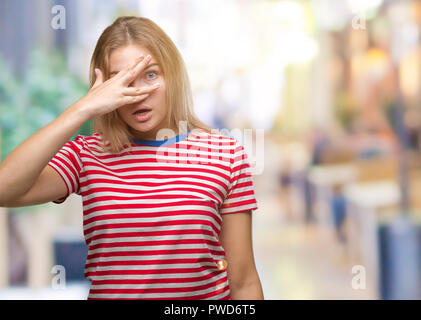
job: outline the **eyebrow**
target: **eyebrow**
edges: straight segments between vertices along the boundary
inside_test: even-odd
[[[158,66],[158,64],[156,63],[154,63],[149,65],[143,70],[146,70],[154,66]],[[120,71],[112,71],[109,75],[111,76],[116,74]]]

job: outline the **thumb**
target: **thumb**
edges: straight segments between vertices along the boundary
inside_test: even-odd
[[[93,88],[94,88],[98,86],[102,83],[103,83],[103,76],[102,72],[99,68],[95,68],[94,70],[96,77],[95,81],[92,87]]]

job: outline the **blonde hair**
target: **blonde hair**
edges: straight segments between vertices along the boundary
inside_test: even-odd
[[[181,120],[186,122],[187,130],[202,129],[210,133],[212,128],[203,123],[194,113],[193,106],[193,101],[190,83],[184,62],[176,46],[168,36],[159,26],[149,19],[143,17],[125,16],[118,18],[109,26],[103,32],[99,38],[92,56],[90,67],[90,88],[96,81],[95,68],[99,68],[103,72],[104,81],[109,78],[109,58],[112,51],[120,47],[132,44],[140,45],[148,50],[157,61],[162,70],[166,85],[166,101],[169,114],[167,128],[176,128]],[[103,145],[103,151],[113,153],[119,153],[126,145],[131,146],[130,141],[133,137],[129,127],[120,116],[116,109],[114,111],[93,119],[93,130],[101,135],[102,139],[108,143]]]

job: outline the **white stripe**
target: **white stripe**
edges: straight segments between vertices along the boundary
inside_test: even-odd
[[[221,299],[229,295],[230,293],[230,289],[228,289],[228,290],[218,295],[214,296],[210,298],[206,298],[203,300],[223,300]]]
[[[105,243],[109,243],[130,242],[140,242],[159,241],[174,240],[174,241],[187,239],[194,240],[203,240],[216,241],[218,240],[214,237],[206,235],[167,235],[163,236],[150,236],[146,238],[144,237],[129,237],[107,238],[102,238],[96,239],[90,242],[90,245]]]
[[[80,151],[81,162],[74,150],[66,147],[65,152],[71,153],[85,171],[94,170],[100,173],[86,175],[80,179],[69,172],[74,182],[82,182],[86,185],[80,190],[85,193],[97,187],[113,187],[117,191],[107,192],[96,192],[83,197],[84,211],[109,205],[130,204],[141,208],[132,209],[109,209],[93,212],[83,217],[84,221],[94,218],[105,219],[92,222],[83,226],[85,231],[94,226],[105,226],[109,224],[116,224],[116,228],[94,230],[84,236],[89,244],[88,255],[97,254],[100,256],[86,260],[86,264],[97,263],[97,267],[86,268],[85,272],[120,270],[123,275],[87,276],[90,280],[111,279],[117,280],[146,279],[165,279],[169,278],[186,279],[192,278],[188,283],[156,283],[148,284],[96,285],[91,289],[132,289],[194,287],[214,282],[226,276],[226,272],[220,273],[212,278],[195,282],[193,278],[203,275],[214,275],[216,267],[215,262],[169,263],[175,259],[222,259],[224,250],[218,239],[223,213],[242,211],[255,207],[255,203],[239,207],[234,206],[219,210],[223,204],[234,204],[239,201],[254,199],[254,194],[244,197],[228,199],[227,191],[231,190],[231,197],[239,193],[253,190],[253,186],[238,188],[230,183],[231,179],[237,177],[241,174],[251,172],[249,167],[233,172],[234,167],[246,163],[248,156],[237,140],[217,133],[209,134],[202,130],[195,131],[196,137],[192,134],[186,139],[171,146],[133,146],[132,150],[140,154],[113,155],[109,153],[102,153],[98,147],[101,143],[100,135],[95,134],[93,138],[82,139],[84,146],[76,144]],[[191,290],[187,292],[140,294],[108,294],[90,295],[90,298],[100,297],[117,298],[158,298],[189,297],[214,292],[229,285],[227,280],[226,282],[204,290]],[[124,275],[129,270],[168,270],[182,268],[200,268],[209,268],[198,272],[137,275]],[[181,232],[186,229],[205,230],[209,233],[163,235],[128,236],[128,233],[166,231]],[[157,223],[172,221],[180,225],[152,227],[117,227],[123,223]],[[201,243],[158,245],[153,242],[165,240],[174,243],[184,239],[203,241],[215,241],[216,246]],[[103,266],[104,262],[113,263],[138,261],[139,263],[153,261],[165,262],[151,265],[117,265]],[[86,205],[86,201],[102,196],[121,196],[122,200],[96,201]],[[206,252],[188,254],[170,253],[180,249],[198,249]],[[58,155],[57,160],[77,170],[66,155]],[[230,294],[229,286],[227,291],[207,299],[218,300]],[[202,210],[203,214],[199,213],[192,215],[185,214],[183,210]],[[72,185],[62,170],[54,166],[64,177],[70,190]],[[141,186],[145,181],[164,185],[148,187]],[[118,247],[89,249],[96,245],[111,245]],[[110,183],[89,183],[96,179],[107,179]],[[146,204],[162,205],[162,208],[142,208]],[[192,184],[197,182],[206,185],[197,192],[197,187]],[[250,176],[236,181],[236,184],[252,180]],[[199,220],[193,225],[185,224],[182,220]],[[135,214],[135,218],[122,218],[121,214]],[[118,238],[106,238],[106,235],[121,233]],[[121,160],[133,160],[133,163],[121,164]],[[159,178],[142,178],[147,175],[155,175]],[[171,215],[161,216],[162,211],[168,211]],[[189,174],[193,174],[199,178],[185,178]],[[142,214],[152,214],[156,217],[142,217]],[[166,254],[152,254],[165,249]],[[124,246],[126,241],[137,246]],[[179,188],[193,189],[190,191],[179,191]],[[191,172],[179,171],[184,168],[191,169]],[[127,178],[132,175],[139,175],[136,179]],[[167,195],[175,195],[176,199],[169,199]],[[231,164],[234,156],[240,159]],[[82,162],[89,162],[90,166],[83,166]],[[163,165],[168,171],[157,169]],[[158,199],[144,199],[150,195]],[[198,205],[192,205],[190,201],[197,201]],[[123,252],[128,255],[123,256],[115,255]],[[99,239],[91,240],[93,236],[99,236]],[[188,205],[179,205],[184,200]],[[217,256],[211,251],[221,252]],[[146,171],[141,169],[145,167],[151,167]],[[182,156],[173,155],[178,151]],[[103,258],[102,254],[112,254]],[[132,195],[126,191],[137,192]],[[165,192],[161,189],[173,189]],[[204,163],[211,165],[204,168]],[[124,171],[117,174],[115,170]],[[117,218],[109,218],[113,214]],[[150,150],[151,154],[144,153]],[[209,222],[213,225],[204,225]],[[178,185],[173,182],[183,183]]]
[[[174,188],[174,189],[181,188],[203,188],[201,187],[195,186],[188,184],[179,184],[173,185],[169,183],[161,186],[156,186],[148,187],[144,186],[128,185],[123,184],[117,185],[112,185],[111,187],[116,190],[108,193],[118,196],[119,194],[126,196],[130,195],[134,196],[133,191],[137,191],[141,195],[147,196],[147,194],[143,192],[152,191],[158,191],[163,189]],[[110,184],[108,183],[92,183],[87,186],[83,187],[85,191],[90,190],[94,188],[110,188]],[[218,185],[217,187],[224,196],[227,192],[223,187]],[[203,184],[203,182],[199,179],[197,180]],[[128,189],[133,192],[127,192]],[[185,179],[180,181],[186,181]],[[163,192],[165,191],[160,191]]]
[[[199,220],[204,220],[208,221],[213,224],[213,225],[219,232],[222,226],[213,219],[206,216],[202,216],[198,217],[197,215],[192,215],[188,217],[184,216],[178,217],[169,217],[169,219],[174,220],[182,220],[186,219]],[[84,225],[84,231],[85,231],[95,226],[101,226],[109,224],[118,223],[122,223],[123,221],[116,219],[104,219],[102,220],[94,221],[91,223]],[[149,220],[134,218],[128,219],[124,218],[124,223],[138,223],[151,222],[155,222],[168,221],[161,218],[149,218]],[[181,226],[184,224],[179,224],[180,228],[177,230],[183,230]],[[191,224],[191,226],[197,225],[200,226],[203,224]]]
[[[156,213],[155,217],[146,217],[143,219],[153,219],[159,217],[159,213],[166,211],[166,215],[161,215],[162,219],[157,221],[164,221],[169,218],[169,213],[174,212],[173,216],[179,218],[180,214],[175,214],[175,212],[183,212],[187,210],[198,211],[203,212],[203,214],[197,213],[185,214],[185,217],[189,219],[194,216],[200,217],[203,216],[209,216],[204,213],[210,213],[210,216],[218,216],[217,212],[216,203],[214,207],[202,205],[202,206],[177,205],[163,206],[161,210],[159,210],[159,207],[155,208],[141,208],[141,204],[137,207],[128,209],[129,208],[124,208],[119,209],[118,206],[113,206],[113,208],[103,208],[101,212],[101,210],[96,210],[84,216],[84,220],[96,217],[107,215],[137,214],[139,218],[143,218],[142,214],[146,215]],[[115,222],[116,217],[113,218]],[[85,207],[83,211],[86,211]]]
[[[220,274],[215,276],[215,277],[199,281],[188,282],[178,283],[168,283],[146,284],[99,284],[90,286],[93,289],[137,289],[160,288],[180,288],[198,286],[205,285],[222,279],[226,276],[225,272]]]
[[[230,207],[223,209],[221,207],[221,214],[224,214],[232,212],[243,211],[247,211],[252,209],[256,207],[257,206],[253,203],[250,204],[241,206],[238,206],[230,208]]]
[[[153,181],[154,179],[142,179],[140,180],[136,179],[136,181],[131,179],[130,180],[110,179],[110,176],[99,176],[95,177],[109,180],[113,180],[124,183],[112,185],[113,188],[118,189],[122,189],[136,190],[140,192],[145,191],[156,191],[161,189],[159,188],[165,189],[172,188],[176,189],[181,187],[186,188],[190,188],[193,186],[187,183],[190,182],[197,182],[201,184],[205,184],[214,187],[219,190],[222,194],[226,194],[226,189],[221,185],[210,181],[197,178],[191,178],[183,177],[177,178],[159,179],[155,179],[157,181]],[[94,188],[105,188],[110,187],[110,183],[105,183],[91,182],[86,188],[90,189]],[[140,185],[129,184],[125,184],[126,182],[137,183],[141,183],[146,181],[149,182],[163,183],[165,185],[157,186],[159,185],[149,187]],[[171,184],[177,181],[185,183],[183,184]],[[89,175],[89,180],[94,178]]]
[[[158,255],[153,255],[131,256],[120,256],[102,257],[102,256],[94,258],[88,259],[86,260],[86,264],[93,263],[101,262],[122,261],[144,261],[159,260],[161,261],[166,260],[189,259],[200,259],[209,258],[217,260],[225,259],[225,255],[215,255],[210,252],[206,253],[202,253],[182,254]]]
[[[159,245],[137,246],[132,246],[126,247],[122,246],[112,247],[102,247],[95,249],[88,249],[88,255],[99,253],[123,252],[127,252],[136,251],[140,252],[143,251],[152,251],[150,250],[161,251],[161,250],[170,251],[180,249],[207,249],[216,251],[222,249],[218,246],[214,246],[204,243],[199,243],[197,244],[185,244],[163,245]]]
[[[68,188],[70,194],[74,192],[74,187],[73,187],[71,182],[68,178],[68,177],[64,171],[59,167],[55,164],[51,162],[48,163],[55,168],[61,175],[61,176]],[[63,165],[62,163],[61,165]],[[70,175],[70,172],[69,173]]]
[[[230,195],[234,195],[242,192],[248,191],[252,191],[250,190],[254,191],[253,187],[251,186],[244,186],[246,187],[236,188],[234,189],[232,194]]]
[[[225,204],[225,205],[230,204],[231,204],[242,201],[250,200],[254,199],[254,196],[252,195],[248,195],[239,197],[231,198],[226,199]],[[233,194],[230,196],[234,196],[236,194]]]
[[[116,167],[122,165],[117,163],[123,160],[143,159],[152,159],[155,161],[146,162],[142,162],[142,164],[157,165],[164,163],[171,162],[172,165],[179,164],[195,164],[203,163],[205,160],[209,163],[220,164],[227,165],[227,160],[233,155],[228,151],[232,148],[228,147],[222,148],[214,145],[213,149],[205,147],[200,147],[203,149],[197,149],[196,147],[188,149],[155,149],[152,153],[146,154],[139,154],[123,155],[116,158],[100,159],[102,158],[92,159],[92,157],[88,157],[82,158],[87,160],[99,162],[110,167]],[[182,153],[178,155],[173,153]],[[218,149],[216,152],[213,150]]]
[[[184,149],[173,150],[167,149],[153,149],[151,153],[145,154],[140,153],[123,155],[116,157],[102,158],[101,154],[97,154],[97,158],[92,158],[92,157],[91,152],[84,156],[81,152],[81,158],[86,161],[93,161],[105,165],[114,169],[119,168],[123,168],[124,164],[117,164],[121,161],[128,160],[143,160],[151,159],[151,162],[144,161],[138,165],[155,166],[159,166],[163,163],[173,166],[180,164],[198,164],[205,160],[206,160],[210,163],[227,165],[227,160],[221,158],[231,159],[233,153],[220,151],[225,150],[230,151],[232,147],[220,148],[218,152],[210,151],[205,147],[201,150],[194,147],[188,150]],[[177,152],[182,153],[182,155],[173,155]],[[219,148],[217,145],[213,149]],[[142,150],[146,150],[143,147]],[[92,154],[96,154],[93,151]],[[170,161],[172,163],[166,163]],[[172,162],[177,160],[177,162]]]
[[[105,298],[103,297],[112,298],[145,298],[143,299],[152,298],[157,298],[186,297],[190,297],[210,293],[215,291],[215,287],[211,287],[203,290],[191,290],[188,292],[163,293],[140,294],[90,294],[89,297],[92,298]],[[228,281],[225,281],[225,283],[217,286],[225,287],[228,286]]]
[[[215,233],[213,229],[206,225],[171,225],[169,226],[145,227],[128,227],[120,228],[100,229],[90,233],[88,238],[86,236],[87,241],[91,237],[95,235],[109,234],[118,233],[136,233],[134,232],[143,233],[149,232],[168,231],[183,231],[188,229],[191,230],[196,230],[200,231],[205,230]],[[141,235],[144,237],[150,237],[150,235]]]
[[[175,174],[196,173],[206,173],[201,170],[205,170],[203,169],[214,171],[222,175],[230,176],[230,171],[229,169],[230,163],[226,162],[222,164],[228,168],[226,170],[215,166],[203,168],[205,166],[192,163],[187,165],[182,166],[176,163],[166,163],[165,165],[169,170],[162,171],[156,167],[162,167],[162,165],[153,162],[149,163],[127,164],[116,165],[112,169],[106,169],[111,166],[109,166],[100,162],[91,159],[87,159],[84,161],[95,162],[96,165],[89,164],[84,166],[86,169],[102,171],[120,175],[124,176],[129,175],[135,173],[140,173],[147,172],[147,174],[156,174],[160,173],[165,174]],[[116,169],[126,169],[126,172],[115,172]],[[193,170],[190,171],[179,171],[180,167],[181,169],[188,168]],[[151,167],[156,169],[147,170],[142,169],[142,167]],[[137,160],[137,158],[133,158],[133,160]],[[100,167],[101,163],[104,167]]]
[[[170,211],[191,210],[195,210],[199,209],[205,211],[214,212],[214,210],[205,204],[210,202],[214,207],[219,204],[211,200],[201,199],[161,199],[157,200],[153,199],[128,199],[126,200],[104,200],[97,202],[93,202],[89,204],[85,204],[83,207],[84,211],[98,207],[113,205],[129,205],[127,204],[139,205],[139,208],[129,209],[103,209],[108,211],[117,210],[119,214],[125,210],[134,210],[135,213],[146,213]],[[141,208],[142,205],[156,205],[160,204],[164,206],[152,208]],[[199,204],[190,205],[184,204],[182,205],[178,202],[187,202],[199,201]],[[89,216],[94,215],[99,212],[98,211],[89,214]]]
[[[216,264],[212,262],[201,262],[203,263],[171,264],[165,264],[143,265],[127,265],[105,266],[97,266],[93,267],[85,268],[85,272],[108,271],[123,271],[123,273],[128,270],[132,271],[155,270],[178,269],[186,268],[190,268],[197,269],[203,267],[210,267],[210,269],[218,270]]]
[[[75,161],[77,161],[78,165],[81,167],[82,167],[82,163],[80,158],[78,154],[69,146],[65,145],[60,151],[57,155],[63,158],[70,166],[74,168],[77,173],[77,169],[76,168],[70,159],[68,158],[69,156],[68,154],[64,154],[67,152],[72,155]],[[81,148],[78,143],[74,143],[79,150],[79,152]]]
[[[118,223],[120,218],[125,220],[120,221],[125,223],[138,222],[159,222],[171,220],[182,220],[186,219],[190,220],[194,219],[207,220],[213,223],[219,223],[212,217],[214,216],[220,218],[216,211],[208,207],[202,206],[199,211],[210,213],[210,215],[197,213],[193,214],[177,214],[163,215],[159,216],[160,212],[165,210],[171,212],[183,212],[190,209],[194,210],[198,210],[197,206],[187,206],[162,207],[162,209],[156,208],[150,208],[150,210],[137,208],[133,209],[108,209],[105,211],[96,211],[84,216],[83,220],[86,221],[92,218],[101,218],[86,225],[87,228],[96,222],[102,224],[104,224],[100,221],[109,220],[110,223]],[[139,216],[137,217],[130,218],[122,217],[123,214],[136,214]],[[143,217],[141,213],[148,214],[158,213],[155,217]],[[107,217],[113,215],[117,215],[117,217],[107,219]]]
[[[228,181],[228,179],[223,178],[219,175],[210,173],[197,171],[198,172],[186,172],[176,171],[167,172],[163,173],[162,171],[139,170],[127,171],[123,173],[110,172],[114,175],[110,175],[106,170],[98,170],[98,167],[89,166],[85,166],[85,170],[92,170],[103,171],[103,173],[90,174],[87,176],[81,178],[81,181],[88,181],[94,179],[107,179],[116,181],[121,182],[130,182],[132,183],[148,181],[146,182],[182,181],[186,181],[183,179],[194,179],[195,182],[198,178],[187,178],[186,175],[189,174],[199,176],[203,178],[204,182],[208,183],[213,185],[215,183],[208,180],[209,179],[219,180],[223,183]],[[161,175],[163,178],[149,178],[151,177],[143,178],[144,177],[136,178],[127,178],[133,175]],[[229,178],[230,175],[229,172],[224,174]],[[168,178],[164,178],[164,176],[171,176]],[[118,177],[113,176],[118,174]]]
[[[194,278],[199,277],[206,276],[210,274],[214,274],[216,270],[209,269],[205,269],[198,272],[192,273],[178,273],[180,272],[175,273],[155,274],[133,275],[122,274],[120,275],[90,275],[88,278],[93,281],[106,280],[131,280],[154,279],[173,279],[171,278],[177,279]],[[227,271],[222,272],[225,274]]]
[[[254,194],[246,195],[238,197],[233,197],[238,193],[236,192],[231,194],[230,195],[227,199],[226,199],[224,203],[227,204],[232,204],[230,203],[246,200],[250,200],[255,199]]]
[[[215,200],[210,198],[205,198],[206,196],[202,193],[191,191],[183,191],[172,190],[168,191],[160,191],[141,194],[131,195],[127,193],[121,193],[112,191],[102,192],[97,192],[84,196],[82,200],[86,201],[94,198],[106,196],[117,196],[130,198],[131,197],[138,197],[138,199],[142,199],[144,197],[156,196],[159,197],[165,197],[169,195],[188,196],[186,195],[192,196],[198,198],[193,200],[198,200],[202,199],[209,200]],[[217,199],[220,198],[218,194],[211,192]]]

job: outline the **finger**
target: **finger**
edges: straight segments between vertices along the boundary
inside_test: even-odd
[[[142,55],[137,58],[131,63],[126,66],[126,67],[116,74],[113,78],[116,79],[122,78],[125,75],[131,70],[141,61],[144,59],[144,56]]]
[[[147,98],[149,95],[150,94],[147,93],[143,94],[135,96],[126,96],[121,99],[121,101],[120,105],[125,105],[137,103]]]
[[[140,61],[138,61],[136,65],[128,70],[128,72],[122,76],[123,83],[124,85],[128,85],[136,79],[136,78],[140,73],[148,64],[151,59],[151,58],[150,54]]]
[[[133,96],[140,95],[145,93],[149,93],[156,89],[160,86],[160,82],[149,86],[135,87],[124,87],[122,91],[123,95],[128,96]]]
[[[145,56],[143,55],[140,56],[133,61],[132,64],[129,65],[129,69],[132,69],[136,67],[141,61],[145,60]]]
[[[102,83],[103,83],[103,78],[102,71],[100,69],[96,68],[94,70],[96,78],[94,83],[92,87],[93,88],[97,87],[98,86]]]

